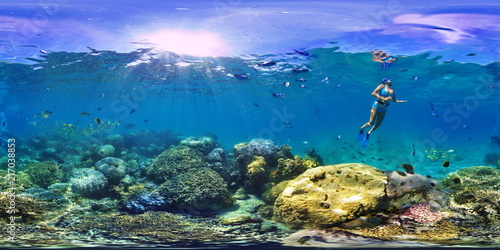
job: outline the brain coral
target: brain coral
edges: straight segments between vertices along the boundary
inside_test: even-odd
[[[313,168],[306,171],[288,183],[286,187],[277,199],[274,205],[274,212],[273,219],[277,221],[293,224],[297,226],[314,227],[327,227],[352,219],[376,209],[384,199],[387,180],[387,176],[381,171],[371,166],[355,163],[346,164],[332,165]]]
[[[71,187],[74,192],[79,194],[83,196],[90,197],[98,196],[104,192],[108,184],[108,180],[101,172],[91,169],[86,168],[84,169],[76,169],[74,170],[70,179]]]
[[[170,205],[180,208],[186,208],[202,210],[203,209],[217,209],[225,207],[231,204],[231,197],[229,192],[227,189],[227,184],[218,173],[211,169],[205,167],[198,169],[193,169],[180,174],[164,182],[160,187],[160,193]]]
[[[127,168],[126,164],[123,160],[116,158],[111,157],[107,157],[97,162],[96,162],[95,166],[96,170],[97,170],[104,174],[105,177],[109,179],[110,184],[117,184],[126,176],[127,172]]]
[[[417,174],[410,174],[398,171],[389,171],[385,172],[388,177],[388,182],[386,190],[387,195],[391,200],[391,209],[398,209],[407,204],[411,204],[427,202],[434,208],[441,208],[447,205],[449,201],[449,194],[439,188],[439,182],[433,179]]]
[[[169,149],[160,154],[146,170],[146,173],[149,178],[160,184],[161,183],[190,169],[202,167],[204,163],[203,158],[203,154],[199,151],[195,149],[185,146],[177,146]]]

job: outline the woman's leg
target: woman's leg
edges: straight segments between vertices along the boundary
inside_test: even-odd
[[[380,126],[385,117],[386,113],[387,112],[378,112],[377,119],[375,124],[368,132],[368,134],[370,134],[376,129]]]
[[[377,117],[377,113],[378,113],[375,107],[372,106],[370,113],[370,115],[369,122],[368,122],[362,126],[361,125],[361,130],[367,127],[369,127],[373,125],[374,123],[375,118]]]

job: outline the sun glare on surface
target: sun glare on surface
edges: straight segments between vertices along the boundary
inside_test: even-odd
[[[226,56],[230,54],[230,50],[225,41],[220,36],[215,33],[204,31],[198,31],[175,29],[165,29],[159,31],[147,34],[143,34],[137,37],[140,41],[146,41],[153,44],[157,49],[161,50],[174,52],[178,54],[184,54],[203,57],[208,56]]]

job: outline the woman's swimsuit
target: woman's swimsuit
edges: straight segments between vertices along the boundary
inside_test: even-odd
[[[385,103],[377,99],[372,106],[376,108],[377,112],[386,112],[387,108],[390,104],[389,103]],[[386,97],[390,96],[393,98],[394,98],[394,93],[391,95],[386,91],[386,86],[384,86],[382,90],[379,93],[380,96],[382,97]]]

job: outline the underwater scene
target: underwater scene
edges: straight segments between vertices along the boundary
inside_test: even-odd
[[[309,248],[500,247],[500,66],[498,41],[500,6],[493,1],[430,4],[399,1],[361,1],[357,3],[315,1],[306,6],[290,1],[217,1],[177,3],[154,1],[142,6],[134,1],[100,3],[69,1],[21,1],[0,11],[0,116],[1,132],[0,176],[1,246],[5,248],[47,248],[106,247],[198,249],[246,248],[279,249]],[[180,30],[189,20],[197,25],[194,33]],[[158,31],[137,20],[145,20],[165,29]],[[148,35],[123,38],[139,29]],[[331,18],[346,24],[334,27]],[[374,11],[386,11],[374,16]]]

